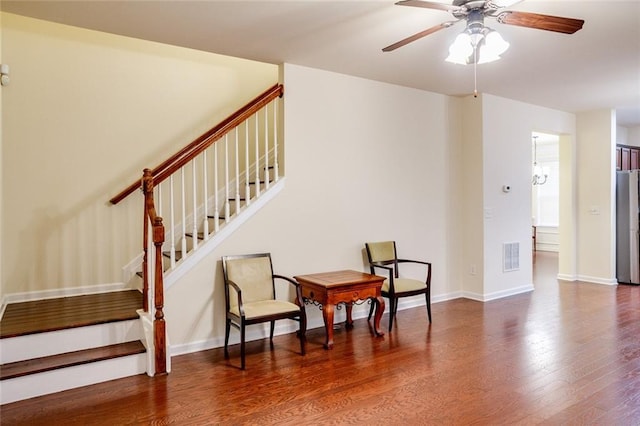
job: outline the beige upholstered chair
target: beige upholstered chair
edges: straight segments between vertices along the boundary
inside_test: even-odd
[[[382,296],[389,298],[389,331],[391,331],[394,319],[397,313],[398,299],[402,297],[425,294],[428,317],[429,324],[431,321],[430,292],[431,272],[431,263],[419,260],[401,259],[397,257],[397,254],[395,241],[385,241],[383,242],[371,242],[365,243],[371,273],[373,274],[382,269],[388,277],[384,282],[382,288]],[[399,265],[404,263],[412,263],[425,265],[426,272],[426,276],[424,281],[408,278],[401,278],[399,274]],[[373,303],[369,315],[369,320],[373,312]]]
[[[273,273],[271,258],[269,253],[244,255],[222,256],[222,262],[225,285],[226,323],[224,352],[227,359],[229,357],[228,348],[230,329],[232,325],[240,330],[241,358],[241,368],[245,370],[245,329],[247,325],[270,322],[270,341],[273,346],[273,338],[275,321],[282,319],[292,319],[300,322],[298,335],[300,342],[302,355],[305,354],[306,317],[299,284],[293,279]],[[276,299],[275,284],[275,278],[284,280],[293,285],[296,291],[296,303]]]

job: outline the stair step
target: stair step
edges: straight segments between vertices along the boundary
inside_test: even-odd
[[[112,292],[15,303],[8,304],[0,323],[0,338],[5,338],[99,324],[115,321],[123,321],[139,318],[137,310],[142,308],[142,293],[137,290],[125,290]]]
[[[199,232],[197,233],[197,237],[199,240],[203,240],[204,238],[204,234],[203,232]],[[185,235],[188,237],[193,238],[194,236],[194,234],[192,233],[186,233]]]
[[[0,380],[5,380],[62,368],[85,364],[93,362],[116,358],[125,356],[138,354],[146,352],[144,345],[139,341],[128,342],[84,350],[61,354],[4,364],[0,370]]]
[[[177,261],[181,260],[183,256],[182,251],[178,250],[176,250],[175,253],[175,260]],[[164,257],[169,258],[171,257],[171,252],[169,251],[164,251],[163,254]]]

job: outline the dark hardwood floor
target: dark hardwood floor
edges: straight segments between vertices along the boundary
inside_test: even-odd
[[[484,303],[463,299],[433,304],[433,325],[427,327],[425,307],[400,311],[393,331],[380,338],[372,338],[367,320],[356,320],[353,330],[335,330],[333,351],[323,349],[323,329],[309,330],[307,356],[301,356],[295,335],[278,336],[271,351],[267,340],[247,343],[247,371],[239,370],[239,348],[232,347],[230,360],[224,360],[222,348],[172,358],[172,373],[159,377],[137,376],[0,406],[1,425],[145,425],[260,424],[297,425],[301,424],[470,425],[559,424],[640,425],[640,287],[627,285],[611,286],[556,281],[557,256],[539,251],[536,256],[535,292]]]

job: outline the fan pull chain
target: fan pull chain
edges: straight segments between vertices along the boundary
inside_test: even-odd
[[[477,48],[474,48],[474,54],[475,58],[474,63],[474,98],[477,98],[478,94],[477,89],[477,67],[478,57]]]

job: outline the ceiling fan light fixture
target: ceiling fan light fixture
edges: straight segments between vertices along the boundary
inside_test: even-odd
[[[477,28],[468,29],[459,34],[449,48],[449,56],[445,59],[448,62],[465,65],[474,63],[481,64],[492,62],[501,58],[501,54],[505,52],[509,47],[509,43],[504,40],[498,32],[487,27],[482,27],[481,29]]]
[[[459,34],[449,48],[449,55],[445,61],[458,64],[468,64],[468,58],[472,55],[474,51],[474,47],[472,41],[471,35],[466,31]]]
[[[484,39],[484,45],[481,50],[490,51],[492,55],[500,56],[509,48],[510,44],[502,38],[502,36],[496,31],[486,27],[487,32]]]

